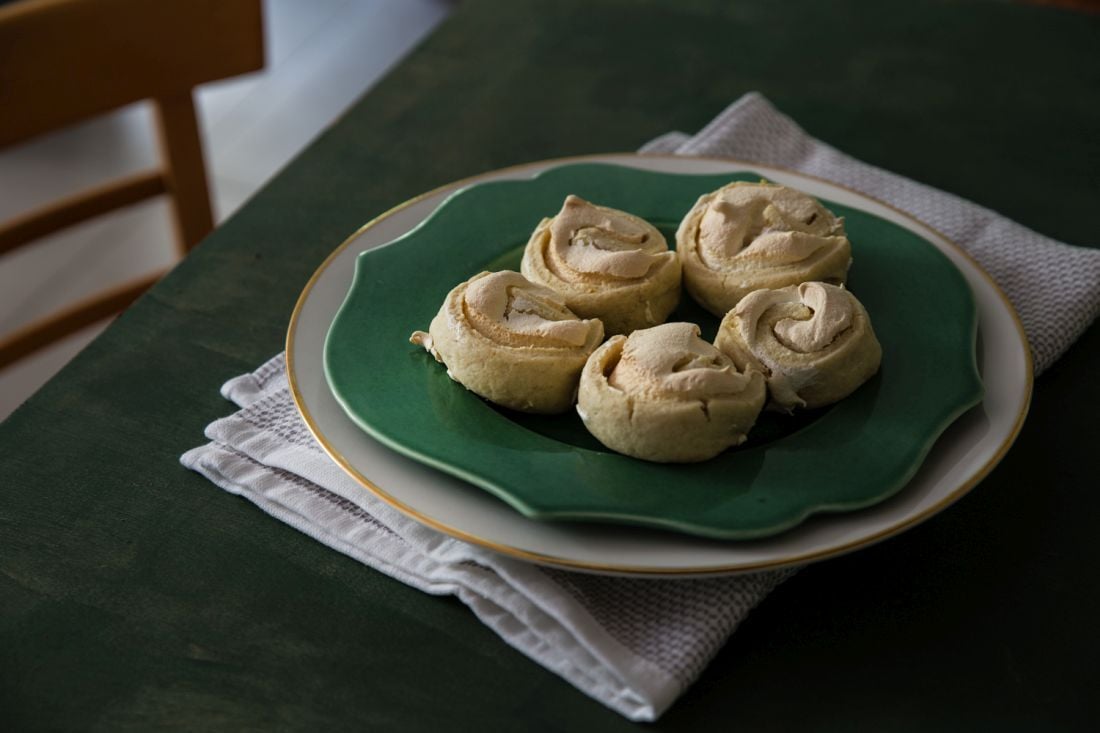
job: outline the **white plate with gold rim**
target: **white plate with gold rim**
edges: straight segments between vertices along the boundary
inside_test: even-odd
[[[533,163],[489,173],[439,188],[385,213],[349,238],[324,262],[307,285],[292,316],[287,339],[288,372],[294,399],[315,437],[340,466],[369,491],[419,521],[448,534],[515,557],[558,566],[602,572],[657,575],[727,574],[816,561],[856,549],[893,535],[935,514],[966,493],[1000,460],[1020,429],[1031,393],[1031,358],[1018,320],[1000,289],[967,255],[936,232],[884,204],[838,186],[789,171],[731,160],[617,154]],[[349,288],[359,252],[398,239],[430,215],[451,193],[467,185],[493,180],[530,178],[551,167],[574,162],[600,162],[669,173],[708,174],[753,170],[773,180],[886,219],[914,232],[944,253],[967,279],[977,303],[980,334],[978,357],[986,392],[982,404],[966,413],[945,432],[903,492],[880,504],[851,514],[817,516],[782,535],[753,541],[716,541],[656,530],[527,519],[482,490],[394,452],[372,439],[348,418],[329,390],[322,365],[327,331]]]

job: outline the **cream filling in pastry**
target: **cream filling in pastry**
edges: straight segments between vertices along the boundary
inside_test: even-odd
[[[767,184],[746,184],[730,186],[720,190],[706,205],[699,224],[698,237],[700,258],[712,269],[725,269],[733,258],[755,259],[776,264],[789,264],[803,261],[824,246],[828,246],[830,237],[844,236],[843,220],[835,217],[817,201],[806,195],[787,187]]]
[[[773,289],[815,280],[843,284],[851,261],[850,246],[845,233],[843,221],[811,197],[788,187],[773,184],[736,182],[701,197],[681,223],[677,233],[678,250],[684,267],[684,281],[691,295],[710,311],[722,316],[748,293],[761,288]]]
[[[778,321],[773,328],[776,339],[792,350],[804,354],[822,350],[833,342],[837,335],[849,327],[852,321],[853,310],[850,298],[840,288],[827,288],[820,282],[800,284],[794,293],[781,290],[757,291],[744,298],[734,310],[739,317],[742,336],[750,346],[756,343],[756,325],[764,313],[773,306],[782,303],[796,303],[807,307],[811,313],[806,319],[786,318]]]
[[[465,314],[471,324],[488,338],[514,346],[558,345],[567,346],[581,346],[586,342],[592,329],[592,323],[578,320],[566,307],[560,296],[547,288],[532,284],[518,273],[503,271],[494,273],[470,283],[464,295]]]
[[[587,429],[608,448],[637,458],[660,462],[690,462],[706,460],[743,441],[764,404],[766,390],[761,372],[748,369],[741,373],[734,361],[700,337],[699,327],[690,323],[669,323],[611,338],[590,356],[580,379],[577,410]]]
[[[483,272],[451,290],[427,332],[415,331],[409,341],[424,348],[447,367],[447,374],[474,392],[500,405],[523,411],[545,413],[561,412],[572,407],[581,370],[587,358],[603,339],[603,325],[598,319],[579,320],[565,305],[561,297],[552,290],[530,282],[517,272],[504,271],[492,273]]]
[[[547,264],[560,276],[565,272],[622,279],[634,279],[644,277],[654,265],[661,261],[660,255],[668,251],[662,236],[652,237],[652,227],[637,218],[609,208],[596,206],[574,195],[569,195],[550,225],[551,245]]]
[[[758,290],[744,297],[721,323],[716,345],[737,362],[751,364],[765,372],[773,406],[786,410],[804,406],[815,407],[831,403],[847,395],[877,371],[881,357],[881,348],[875,337],[865,309],[850,292],[841,287],[819,282],[811,282],[775,290]]]
[[[720,395],[738,393],[744,390],[750,378],[738,371],[731,361],[715,347],[699,338],[699,327],[689,323],[670,323],[660,327],[637,331],[625,342],[619,362],[608,377],[608,383],[620,391],[631,394],[701,400]]]
[[[659,230],[644,220],[626,212],[593,204],[575,195],[568,195],[557,215],[541,221],[532,234],[524,251],[521,267],[524,276],[561,294],[568,308],[581,317],[601,319],[608,334],[628,333],[664,322],[680,300],[681,266],[676,253],[669,250],[666,240]]]

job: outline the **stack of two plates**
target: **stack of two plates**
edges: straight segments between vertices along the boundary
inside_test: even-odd
[[[409,201],[363,227],[327,259],[306,286],[290,323],[287,347],[289,377],[295,402],[313,433],[332,458],[367,490],[426,525],[505,554],[541,563],[596,572],[677,576],[738,573],[812,562],[866,546],[918,524],[965,494],[1000,460],[1020,429],[1031,393],[1031,362],[1021,326],[1010,304],[988,275],[956,245],[896,209],[857,193],[798,173],[726,160],[630,155],[610,155],[517,166],[446,186]],[[842,403],[797,418],[767,414],[746,444],[696,466],[646,463],[607,451],[588,435],[576,415],[539,418],[495,408],[447,378],[444,369],[407,337],[427,325],[452,287],[483,270],[517,269],[524,243],[541,218],[555,214],[567,193],[646,218],[669,236],[698,197],[731,181],[765,179],[803,190],[843,217],[854,252],[848,286],[867,307],[884,350],[881,372]],[[672,319],[698,323],[711,338],[717,322],[686,297]]]

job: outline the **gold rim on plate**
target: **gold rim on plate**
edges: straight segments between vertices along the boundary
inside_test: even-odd
[[[941,232],[893,205],[857,190],[827,179],[774,165],[724,157],[620,153],[607,153],[559,158],[514,165],[447,183],[401,203],[369,221],[344,240],[322,263],[307,282],[292,311],[286,338],[286,368],[292,399],[309,430],[328,455],[347,473],[366,489],[391,506],[421,523],[455,538],[522,560],[579,570],[637,575],[721,575],[765,570],[809,563],[844,554],[894,536],[940,512],[969,492],[1001,461],[1018,436],[1029,409],[1033,387],[1033,360],[1022,323],[1013,306],[998,284],[968,252]],[[1025,375],[1024,398],[1009,434],[995,453],[973,476],[930,507],[876,533],[833,547],[768,561],[699,567],[669,568],[580,561],[521,549],[477,536],[428,516],[393,496],[370,480],[333,446],[319,428],[305,403],[296,381],[294,365],[294,345],[300,312],[317,281],[340,253],[365,232],[404,209],[448,190],[457,190],[486,179],[533,167],[545,168],[577,162],[607,163],[610,156],[648,159],[697,160],[742,166],[749,169],[760,166],[826,184],[878,204],[935,235],[971,264],[976,272],[985,280],[1010,316],[1023,348]]]

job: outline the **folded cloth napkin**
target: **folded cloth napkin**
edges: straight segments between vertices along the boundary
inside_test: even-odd
[[[361,488],[327,457],[300,419],[289,394],[282,354],[250,373],[228,381],[221,392],[242,409],[207,426],[209,444],[187,452],[180,460],[224,489],[247,498],[269,514],[341,552],[427,593],[455,595],[509,644],[601,702],[633,720],[655,720],[693,682],[752,608],[794,571],[785,570],[722,578],[665,580],[597,576],[532,565],[453,539],[406,517]],[[855,188],[913,214],[967,248],[1000,283],[1021,313],[1040,370],[1052,363],[1095,317],[1100,306],[1100,252],[1078,249],[1049,240],[973,204],[859,162],[810,137],[756,93],[739,99],[695,137],[673,132],[650,143],[642,151],[727,156],[799,170]]]
[[[1019,315],[1032,350],[1036,375],[1052,365],[1100,314],[1100,250],[1069,246],[1037,233],[976,204],[859,161],[811,137],[761,95],[754,92],[739,98],[694,137],[673,131],[644,145],[641,152],[728,157],[795,170],[840,184],[898,208],[931,227],[967,250],[1003,289]]]
[[[775,571],[742,577],[674,580],[658,580],[600,576],[536,566],[463,542],[415,522],[364,490],[326,455],[301,420],[289,394],[284,355],[278,355],[252,373],[228,381],[221,393],[243,409],[208,426],[205,434],[211,443],[188,452],[180,460],[226,490],[245,497],[268,513],[333,548],[425,592],[456,595],[508,643],[606,705],[634,720],[655,720],[698,675],[752,607],[791,571]]]

